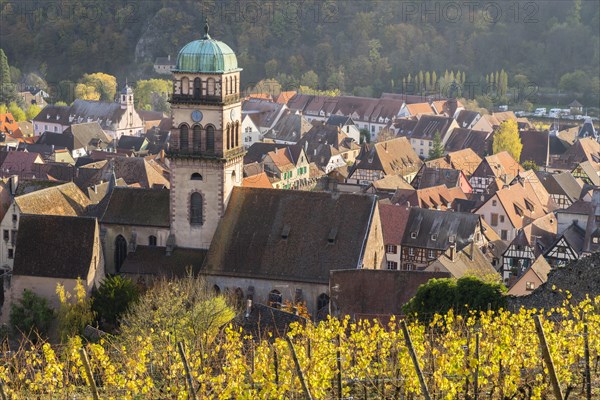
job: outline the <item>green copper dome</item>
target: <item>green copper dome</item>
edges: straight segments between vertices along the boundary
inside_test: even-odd
[[[236,56],[232,49],[225,43],[212,39],[208,33],[208,24],[205,25],[205,34],[202,39],[193,41],[184,46],[178,54],[175,71],[178,72],[204,73],[224,73],[239,70]]]

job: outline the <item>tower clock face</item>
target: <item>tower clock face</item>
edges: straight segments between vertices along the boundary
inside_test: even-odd
[[[199,122],[203,119],[203,115],[201,111],[197,110],[196,110],[191,113],[191,117],[194,122]]]
[[[233,121],[237,120],[239,116],[239,113],[237,108],[232,108],[230,112],[230,119]]]

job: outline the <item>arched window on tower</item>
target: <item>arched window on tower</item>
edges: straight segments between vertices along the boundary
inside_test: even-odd
[[[190,224],[202,225],[203,221],[202,220],[202,215],[203,199],[201,194],[197,192],[193,192],[190,198]]]
[[[183,77],[181,80],[181,94],[184,95],[188,95],[189,93],[189,80],[187,77]]]
[[[239,121],[236,121],[235,128],[235,147],[238,147],[239,145],[239,134],[240,126]]]
[[[191,180],[197,180],[202,181],[203,179],[203,178],[201,174],[196,172],[191,175]]]
[[[231,145],[231,139],[230,134],[231,128],[230,124],[227,124],[226,131],[226,149],[230,149]]]
[[[215,130],[214,126],[210,125],[209,124],[206,128],[206,151],[210,153],[214,153],[215,149]]]
[[[192,136],[193,142],[193,151],[198,153],[201,149],[201,126],[196,124],[193,128],[193,138]]]
[[[229,79],[230,78],[226,77],[224,79],[224,94],[227,95],[230,93],[230,84]]]
[[[190,139],[189,136],[190,132],[190,128],[185,124],[181,124],[180,126],[179,124],[179,150],[183,151],[187,151],[189,150],[190,142],[189,144]]]
[[[233,88],[232,93],[237,93],[237,76],[234,76],[233,79]]]
[[[184,124],[183,124],[179,126],[180,132],[180,150],[185,151],[189,150],[189,129],[188,125]]]
[[[201,79],[199,78],[195,78],[194,81],[194,99],[199,100],[201,96]]]
[[[127,255],[127,241],[122,235],[118,235],[115,240],[115,249],[114,256],[115,268],[115,272],[119,273],[123,263]]]
[[[215,82],[214,78],[208,78],[207,83],[207,95],[214,95],[215,93]]]

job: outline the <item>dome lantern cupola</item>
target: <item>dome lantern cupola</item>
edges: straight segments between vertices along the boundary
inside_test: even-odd
[[[207,20],[204,27],[204,35],[202,39],[193,41],[185,45],[179,52],[174,72],[203,73],[226,73],[242,70],[238,67],[237,58],[232,49],[226,43],[212,39],[208,32],[209,26]]]

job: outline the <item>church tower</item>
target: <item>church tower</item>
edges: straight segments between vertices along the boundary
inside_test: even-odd
[[[238,68],[236,56],[229,46],[210,37],[207,22],[203,38],[189,43],[180,50],[175,67],[172,71],[173,93],[170,103],[172,123],[169,155],[171,171],[170,192],[170,213],[171,235],[168,246],[202,249],[208,249],[215,231],[224,213],[233,187],[241,185],[243,174],[243,160],[244,150],[241,141],[241,108],[239,86],[241,68]]]

